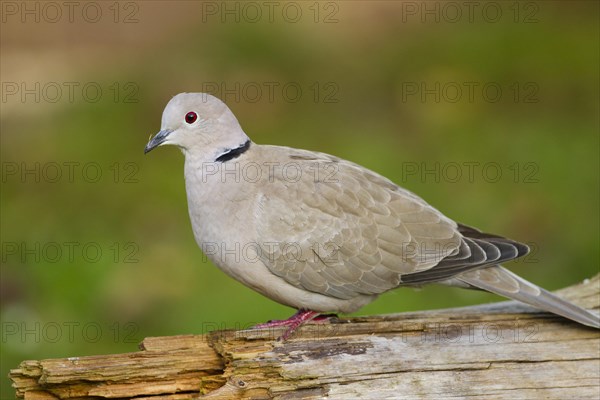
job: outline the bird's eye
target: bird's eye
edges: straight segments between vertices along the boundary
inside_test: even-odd
[[[194,123],[197,119],[197,114],[194,112],[189,112],[185,115],[185,119],[186,123],[190,124]]]

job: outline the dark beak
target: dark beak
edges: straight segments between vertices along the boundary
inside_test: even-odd
[[[148,142],[144,150],[144,154],[145,154],[162,144],[167,139],[168,135],[172,133],[172,130],[161,130]]]

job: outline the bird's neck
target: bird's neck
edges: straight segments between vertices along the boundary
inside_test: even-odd
[[[185,175],[186,181],[198,181],[204,188],[209,184],[214,184],[212,181],[221,182],[223,174],[232,179],[239,167],[233,164],[242,163],[246,160],[248,156],[257,145],[253,143],[250,139],[246,138],[243,142],[236,145],[226,147],[211,153],[196,151],[185,151]],[[235,181],[239,180],[238,176]]]
[[[219,162],[223,163],[231,160],[238,157],[249,149],[252,142],[248,139],[243,144],[239,146],[234,148],[228,149],[223,153],[215,159],[215,162]]]

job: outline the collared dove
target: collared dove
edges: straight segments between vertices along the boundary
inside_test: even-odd
[[[504,269],[499,263],[526,255],[529,250],[526,245],[500,236],[489,234],[455,222],[414,194],[367,168],[327,154],[279,146],[259,145],[251,142],[228,107],[216,97],[201,93],[181,93],[172,98],[163,112],[160,132],[153,137],[145,147],[145,154],[161,144],[177,145],[185,155],[185,180],[190,218],[196,241],[211,261],[228,275],[276,302],[295,308],[299,311],[288,320],[268,322],[257,327],[286,326],[285,339],[302,324],[324,313],[351,313],[377,298],[379,294],[400,287],[437,283],[481,289],[523,302],[589,326],[600,328],[600,318],[593,313],[564,300]]]

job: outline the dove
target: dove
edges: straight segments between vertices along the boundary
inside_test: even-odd
[[[270,299],[298,310],[291,318],[259,324],[256,328],[285,327],[284,340],[303,324],[330,314],[355,312],[385,292],[402,287],[418,287],[434,283],[487,291],[516,300],[594,328],[600,328],[599,316],[565,300],[512,273],[499,264],[526,255],[530,249],[525,244],[453,221],[419,197],[382,176],[362,166],[328,154],[280,146],[257,144],[251,141],[228,106],[216,97],[205,93],[182,93],[173,97],[164,108],[160,131],[145,145],[145,154],[162,144],[180,147],[185,157],[184,172],[189,215],[195,240],[209,260],[229,276]]]

